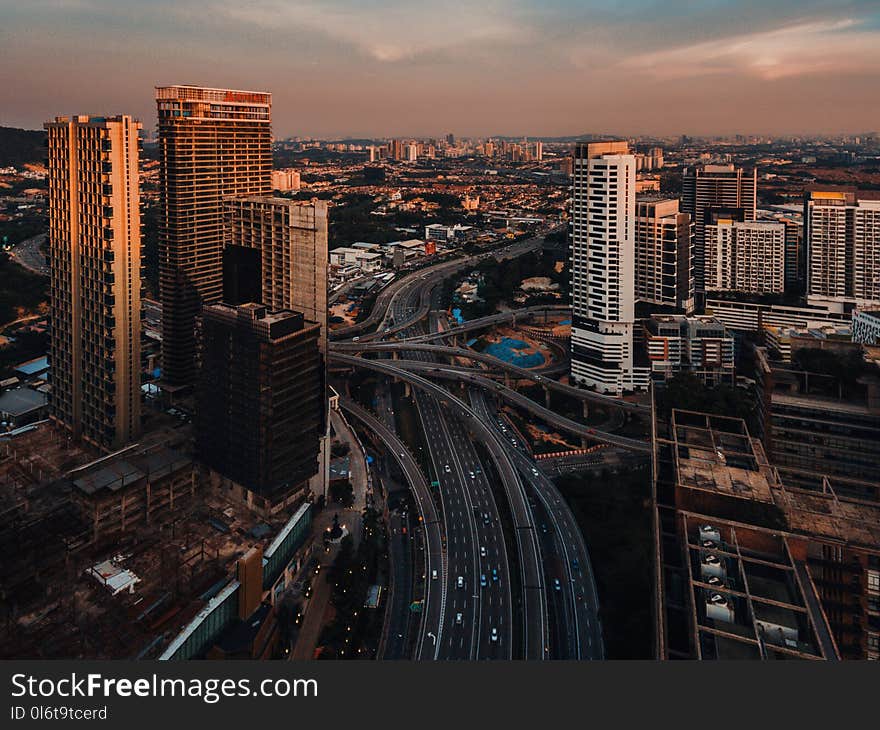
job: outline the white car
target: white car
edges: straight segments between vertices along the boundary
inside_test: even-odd
[[[486,548],[485,546],[481,546],[480,549],[480,553],[481,557],[486,557],[487,553]]]
[[[457,613],[455,619],[455,623],[459,625],[463,624],[463,617],[462,613]]]
[[[490,637],[492,642],[497,642],[499,638],[498,632],[496,627],[491,628],[491,633]]]
[[[447,463],[444,468],[444,469],[446,473],[450,473],[451,471],[450,467]]]
[[[464,580],[462,576],[458,576],[457,579],[457,587],[460,589],[464,588]]]

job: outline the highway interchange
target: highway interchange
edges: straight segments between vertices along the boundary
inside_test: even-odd
[[[443,280],[490,256],[502,261],[538,249],[542,239],[532,238],[431,266],[408,274],[385,287],[379,294],[367,319],[330,333],[330,368],[370,371],[389,387],[391,379],[406,384],[416,408],[422,444],[407,446],[395,429],[391,399],[383,395],[376,415],[345,396],[340,402],[342,409],[380,442],[402,471],[419,508],[425,539],[423,574],[421,618],[412,658],[421,660],[604,659],[598,597],[587,547],[574,516],[553,482],[545,476],[499,414],[496,399],[500,399],[568,432],[629,450],[647,451],[646,442],[591,428],[564,417],[489,377],[495,370],[518,379],[528,378],[551,390],[634,413],[643,407],[568,386],[551,379],[556,369],[525,370],[473,351],[444,344],[445,339],[505,321],[523,321],[549,312],[558,314],[559,307],[540,307],[495,315],[449,329],[431,312],[439,309],[438,293]],[[448,364],[451,358],[468,357],[484,370]]]

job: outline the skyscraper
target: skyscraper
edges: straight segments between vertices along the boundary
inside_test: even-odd
[[[50,301],[50,411],[52,419],[74,435],[106,450],[119,448],[141,434],[141,247],[139,179],[139,123],[128,116],[104,117],[59,117],[45,125],[48,133],[48,157]]]
[[[689,214],[680,212],[678,199],[645,197],[636,201],[635,284],[635,299],[657,305],[674,307],[688,314],[694,310],[694,278],[693,267],[694,245],[694,227]]]
[[[328,207],[326,201],[316,200],[308,202],[269,197],[252,196],[226,201],[224,205],[225,262],[238,260],[247,254],[239,249],[256,250],[258,256],[259,278],[257,297],[253,296],[253,286],[237,295],[230,291],[224,291],[224,302],[231,304],[259,301],[272,309],[290,309],[303,313],[307,320],[321,324],[321,351],[326,352],[327,326]]]
[[[199,456],[215,473],[241,490],[241,496],[257,506],[270,511],[304,489],[319,468],[318,457],[324,410],[322,358],[318,349],[319,325],[304,320],[302,314],[289,311],[270,312],[264,305],[249,303],[235,307],[224,304],[207,305],[201,315],[200,349],[201,370],[197,390],[196,445]]]
[[[880,193],[848,190],[844,191],[811,191],[806,194],[804,215],[807,252],[808,295],[815,298],[873,306],[880,303]]]
[[[606,393],[620,394],[626,391],[647,386],[647,369],[636,370],[634,363],[633,336],[635,300],[634,287],[635,235],[635,159],[625,141],[578,143],[574,151],[574,178],[572,208],[572,333],[571,380]]]
[[[159,227],[160,268],[160,295],[163,306],[163,381],[168,389],[192,385],[195,375],[195,320],[203,303],[218,302],[222,294],[223,198],[270,193],[272,168],[271,133],[271,97],[270,93],[181,86],[156,88],[159,130],[161,212]]]
[[[710,212],[717,208],[731,209],[742,208],[742,220],[751,221],[755,219],[756,211],[756,192],[757,170],[753,169],[750,173],[730,165],[709,165],[693,168],[685,168],[682,180],[682,211],[690,214],[695,224],[695,284],[698,297],[706,292],[705,275],[705,228],[710,222]]]
[[[705,287],[707,291],[733,290],[747,293],[760,294],[782,293],[785,289],[786,257],[786,225],[781,222],[759,221],[739,221],[720,215],[705,226]]]

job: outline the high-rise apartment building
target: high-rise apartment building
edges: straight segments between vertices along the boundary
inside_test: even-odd
[[[634,361],[633,334],[635,311],[634,276],[635,250],[635,160],[625,141],[592,142],[575,145],[573,164],[574,172],[572,210],[572,331],[571,376],[573,381],[606,393],[618,394],[647,386],[647,368],[636,369]]]
[[[662,382],[684,372],[693,374],[706,384],[712,386],[722,383],[733,385],[735,377],[734,344],[733,334],[717,319],[707,316],[688,317],[679,315],[654,315],[644,322],[646,347],[651,365],[651,379],[656,382]]]
[[[141,247],[138,122],[126,115],[109,118],[84,116],[58,117],[45,125],[48,133],[49,256],[50,276],[50,417],[73,435],[106,450],[116,449],[139,437],[141,430]]]
[[[880,302],[880,193],[850,190],[842,191],[811,191],[806,194],[804,215],[808,265],[808,295],[815,298],[872,306]]]
[[[270,194],[272,188],[271,97],[270,93],[182,86],[157,87],[160,170],[160,209],[159,226],[160,270],[160,296],[163,306],[162,336],[163,380],[168,389],[192,385],[195,377],[195,321],[203,303],[220,301],[222,290],[223,200],[230,197]]]
[[[741,221],[722,216],[713,216],[713,220],[704,227],[704,244],[705,260],[704,279],[706,291],[718,291],[731,290],[755,294],[778,293],[785,291],[786,255],[786,226],[783,222]]]
[[[306,319],[321,324],[321,352],[326,352],[327,329],[328,205],[326,201],[316,200],[305,202],[272,197],[253,196],[226,201],[224,205],[225,270],[224,303],[239,304],[249,301],[260,301],[272,310],[290,309],[303,313]],[[235,274],[229,271],[229,265],[250,255],[254,257],[253,263],[246,269],[254,274]],[[240,285],[251,275],[258,279],[251,284]],[[230,280],[237,283],[241,291],[231,291]]]
[[[756,207],[757,169],[747,172],[731,164],[727,165],[708,165],[692,168],[685,168],[682,180],[682,211],[690,214],[695,224],[695,283],[698,296],[703,294],[707,289],[705,281],[705,227],[711,223],[710,217],[712,209],[742,209],[742,220],[751,221],[755,219]]]
[[[635,226],[635,299],[657,305],[674,307],[688,314],[694,310],[694,280],[693,267],[694,245],[694,227],[689,214],[680,212],[678,199],[644,198],[636,201]]]
[[[318,456],[325,403],[322,360],[318,347],[319,325],[304,320],[301,313],[286,311],[271,312],[262,304],[248,303],[236,307],[223,304],[205,306],[201,316],[200,349],[201,370],[197,390],[196,445],[199,456],[227,486],[240,488],[241,495],[256,506],[270,511],[303,490],[319,469]]]

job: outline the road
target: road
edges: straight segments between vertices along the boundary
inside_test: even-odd
[[[40,247],[46,238],[46,234],[44,233],[20,242],[13,247],[9,252],[12,258],[22,266],[35,273],[45,276],[49,275],[49,266],[45,255],[40,251]]]
[[[543,575],[540,552],[530,509],[516,469],[510,461],[503,446],[497,439],[493,431],[483,424],[467,404],[440,386],[412,372],[400,368],[389,362],[363,359],[341,354],[332,354],[332,359],[354,366],[368,369],[394,376],[432,395],[449,408],[460,418],[466,419],[468,430],[486,446],[498,472],[508,500],[513,531],[517,546],[521,573],[524,657],[528,659],[540,659],[545,657],[546,647],[546,603],[542,585]],[[422,363],[430,368],[434,364]]]
[[[545,575],[548,604],[555,607],[555,628],[551,641],[551,653],[555,658],[570,659],[603,659],[604,652],[597,590],[588,551],[581,531],[571,510],[554,483],[539,470],[533,460],[526,455],[522,444],[514,445],[506,426],[489,407],[483,391],[471,388],[469,395],[472,406],[485,423],[496,430],[532,494],[538,498],[532,509],[544,518],[536,520],[542,534]]]
[[[649,453],[651,448],[649,442],[589,427],[560,415],[514,390],[481,375],[464,369],[425,362],[396,360],[392,366],[384,365],[380,372],[399,375],[400,371],[409,371],[413,373],[423,373],[435,378],[457,381],[464,384],[478,386],[533,414],[550,425],[582,437],[643,453]],[[369,360],[355,357],[332,351],[329,355],[330,361],[368,368],[379,369],[380,361]]]
[[[348,398],[340,397],[340,407],[378,436],[401,469],[415,498],[422,521],[426,546],[424,572],[426,577],[424,600],[416,653],[416,659],[436,659],[439,654],[435,638],[441,634],[443,622],[443,611],[446,595],[447,573],[443,548],[442,521],[428,484],[418,463],[403,442],[383,423],[367,410]],[[438,576],[436,580],[430,578],[436,569]],[[433,634],[434,640],[428,634]]]

